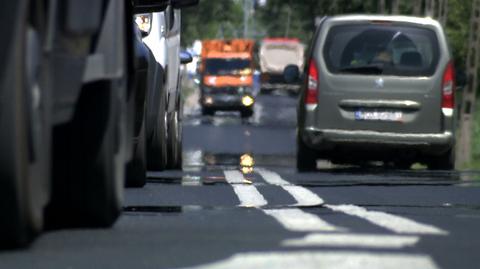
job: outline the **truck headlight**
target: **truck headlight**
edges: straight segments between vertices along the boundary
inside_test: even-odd
[[[142,30],[142,36],[146,36],[150,33],[152,25],[152,14],[148,13],[144,14],[137,14],[134,19],[140,30],[141,32]]]
[[[244,96],[243,96],[241,101],[243,105],[249,107],[247,106],[252,106],[254,103],[254,98],[248,95]]]
[[[206,96],[204,99],[204,104],[207,105],[212,105],[213,103],[213,98],[210,96]]]

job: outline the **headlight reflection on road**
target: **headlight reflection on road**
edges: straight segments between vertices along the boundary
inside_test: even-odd
[[[253,156],[247,153],[248,154],[243,154],[240,158],[240,162],[241,170],[243,174],[249,174],[253,172],[253,168],[255,163]]]

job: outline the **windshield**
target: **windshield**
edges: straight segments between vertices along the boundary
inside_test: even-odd
[[[206,75],[248,75],[252,73],[251,65],[251,61],[247,59],[217,59],[213,58],[211,59],[207,59],[205,64],[206,70]]]
[[[328,34],[324,48],[324,56],[329,72],[338,73],[381,74],[403,76],[430,76],[434,73],[439,57],[439,52],[438,43],[435,32],[427,29],[409,26],[375,25],[368,24],[360,25],[344,25],[332,27]]]

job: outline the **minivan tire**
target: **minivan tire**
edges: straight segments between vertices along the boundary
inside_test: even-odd
[[[430,161],[428,163],[428,168],[431,170],[454,170],[455,168],[455,151],[454,147],[443,154],[438,156],[434,156],[430,157]]]
[[[316,151],[308,147],[298,135],[297,137],[297,155],[296,162],[298,172],[302,172],[315,171],[317,168],[317,157],[318,155]]]

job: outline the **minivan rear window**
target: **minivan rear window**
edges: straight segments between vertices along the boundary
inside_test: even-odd
[[[338,25],[331,28],[328,33],[324,47],[323,53],[326,64],[330,72],[338,74],[341,73],[351,74],[374,75],[379,74],[401,76],[429,76],[433,75],[439,60],[439,47],[437,37],[434,31],[429,29],[414,26],[402,25],[381,24],[375,25],[366,23],[364,24]]]

